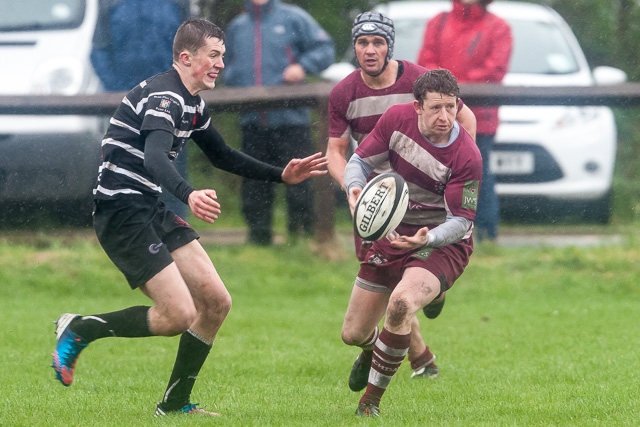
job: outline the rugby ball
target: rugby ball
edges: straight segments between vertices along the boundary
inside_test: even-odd
[[[359,194],[354,211],[354,227],[357,234],[363,239],[372,241],[381,239],[396,228],[402,220],[407,210],[409,195],[408,187],[404,179],[396,173],[383,173],[370,180]]]

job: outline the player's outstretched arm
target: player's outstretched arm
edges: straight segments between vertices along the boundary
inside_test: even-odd
[[[313,176],[323,175],[327,173],[326,169],[328,162],[327,158],[322,156],[322,153],[318,152],[310,156],[300,159],[292,159],[286,166],[282,174],[282,179],[285,184],[297,184]]]

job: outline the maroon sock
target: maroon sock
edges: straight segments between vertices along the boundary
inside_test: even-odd
[[[378,326],[376,326],[372,334],[365,342],[360,345],[364,352],[367,352],[372,353],[375,342],[376,342],[379,335],[379,330]]]
[[[409,363],[411,363],[411,367],[414,371],[415,370],[429,363],[434,357],[433,353],[429,350],[431,349],[427,345],[425,350],[419,357]]]
[[[381,398],[395,373],[396,373],[408,351],[410,340],[410,334],[402,335],[394,334],[383,328],[375,344],[369,380],[366,390],[359,403],[372,404],[379,407]]]

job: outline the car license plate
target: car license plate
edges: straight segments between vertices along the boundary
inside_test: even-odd
[[[490,160],[490,165],[491,169],[494,174],[513,175],[530,174],[534,172],[534,158],[533,153],[528,152],[495,151],[491,153]]]

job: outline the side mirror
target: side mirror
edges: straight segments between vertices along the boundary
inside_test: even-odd
[[[627,75],[624,71],[617,68],[606,66],[599,66],[593,69],[593,76],[595,80],[596,85],[612,85],[625,83],[627,80]]]

